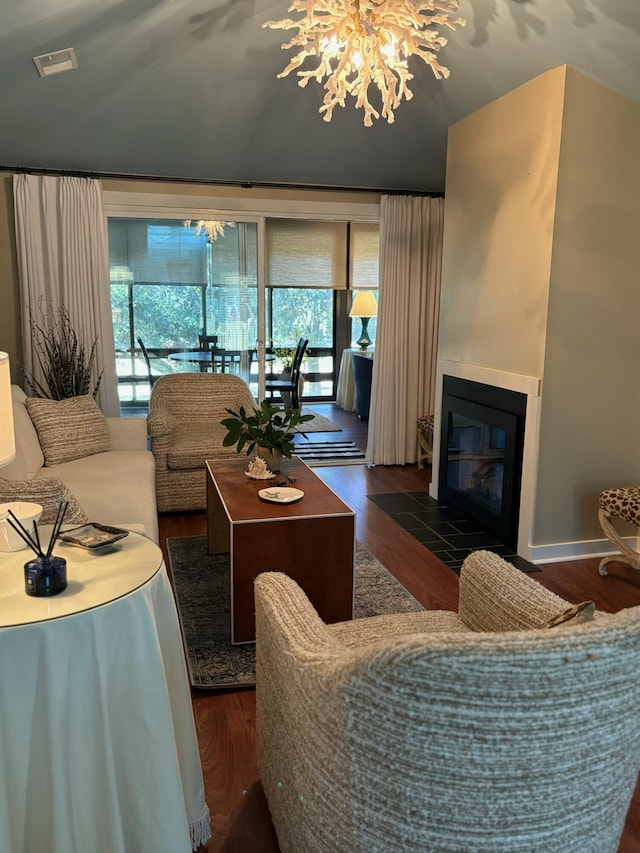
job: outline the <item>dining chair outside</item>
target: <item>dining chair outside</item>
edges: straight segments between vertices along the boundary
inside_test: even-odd
[[[212,368],[213,372],[229,373],[236,372],[235,366],[241,364],[243,350],[231,350],[211,348]]]
[[[205,351],[217,348],[219,337],[218,335],[209,335],[199,334],[199,348],[201,351]]]
[[[209,335],[199,334],[199,349],[204,352],[211,352],[211,368],[212,372],[224,372],[221,368],[221,362],[220,355],[222,351],[218,348],[219,335]],[[199,368],[200,372],[207,372],[210,365],[206,362],[199,362]]]
[[[301,366],[308,344],[308,339],[300,338],[293,361],[290,376],[274,380],[266,380],[265,385],[266,391],[277,391],[284,395],[285,403],[290,394],[290,406],[297,409],[300,405],[300,380]]]
[[[137,342],[139,346],[146,364],[148,372],[150,387],[152,388],[156,381],[160,378],[159,375],[154,375],[152,372],[150,356],[149,357],[148,351],[141,337],[137,337]]]

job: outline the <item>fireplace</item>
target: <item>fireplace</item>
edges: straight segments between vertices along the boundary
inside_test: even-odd
[[[527,394],[444,374],[442,405],[439,469],[439,500],[449,506],[454,506],[483,527],[498,535],[508,545],[515,546],[517,541]]]

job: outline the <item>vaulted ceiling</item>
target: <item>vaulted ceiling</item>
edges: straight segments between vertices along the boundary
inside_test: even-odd
[[[467,27],[448,34],[449,44],[440,51],[439,61],[451,69],[450,79],[439,82],[423,63],[414,63],[413,99],[397,108],[394,125],[380,120],[365,129],[362,114],[349,103],[326,124],[318,112],[324,92],[314,81],[302,90],[293,76],[276,80],[292,54],[279,49],[288,33],[260,28],[263,21],[288,17],[288,0],[3,0],[0,4],[0,167],[40,168],[205,180],[444,191],[447,127],[547,69],[568,64],[640,103],[640,2],[636,0],[461,0],[459,13],[468,19]],[[36,72],[33,56],[74,47],[79,68],[43,79]]]

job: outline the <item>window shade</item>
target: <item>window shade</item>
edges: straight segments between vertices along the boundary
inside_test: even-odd
[[[379,288],[379,224],[369,222],[365,223],[353,222],[350,225],[350,256],[349,285],[352,290],[375,289]]]
[[[346,289],[347,253],[347,222],[276,219],[267,219],[266,227],[267,287],[308,287]]]
[[[121,218],[108,218],[109,259],[112,282],[125,281],[156,283],[206,284],[206,252],[207,240],[205,236],[195,236],[193,228],[186,229],[181,221],[169,220],[148,220]]]

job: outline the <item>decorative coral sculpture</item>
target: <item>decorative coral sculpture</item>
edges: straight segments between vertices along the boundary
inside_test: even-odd
[[[264,459],[257,457],[250,461],[249,465],[245,473],[246,476],[252,479],[263,480],[271,479],[276,475],[269,470]]]

